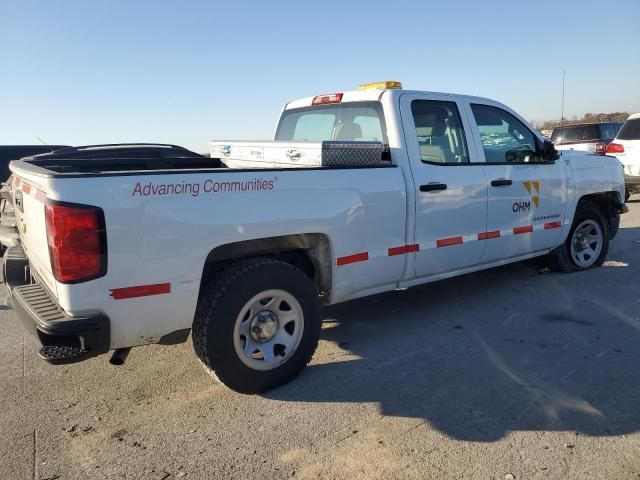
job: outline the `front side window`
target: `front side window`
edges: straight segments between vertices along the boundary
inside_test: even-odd
[[[536,161],[536,142],[533,133],[519,120],[507,111],[491,106],[472,103],[471,108],[477,124],[481,139],[485,156],[485,162],[490,163],[527,163]]]
[[[457,107],[454,102],[422,100],[414,100],[411,105],[420,150],[421,160],[426,163],[449,164],[469,163],[468,151],[462,125]]]
[[[373,141],[387,143],[384,135],[382,110],[380,104],[376,102],[352,102],[340,104],[317,106],[294,109],[284,111],[275,137],[276,141],[310,142],[329,141]]]

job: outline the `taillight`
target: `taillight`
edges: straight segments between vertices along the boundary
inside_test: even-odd
[[[318,105],[336,103],[340,103],[343,97],[343,93],[335,93],[331,94],[327,94],[314,97],[312,101],[312,105]]]
[[[62,283],[76,283],[93,279],[102,276],[106,273],[107,258],[105,225],[103,212],[100,208],[82,205],[65,203],[50,202],[45,205],[45,215],[47,234],[47,240],[52,270],[55,279]]]
[[[619,153],[624,153],[624,146],[621,144],[613,143],[609,143],[606,148],[606,153],[614,153],[612,154]]]
[[[598,154],[604,154],[606,151],[606,144],[601,142],[597,142],[595,146],[595,153]]]

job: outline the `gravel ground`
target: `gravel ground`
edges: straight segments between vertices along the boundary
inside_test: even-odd
[[[133,349],[124,367],[112,367],[104,356],[71,366],[51,366],[36,358],[37,345],[23,330],[11,310],[0,310],[0,385],[0,479],[147,479],[354,478],[605,479],[640,478],[640,207],[639,196],[634,197],[604,268],[573,275],[545,273],[541,261],[517,264],[408,290],[350,302],[327,309],[322,341],[311,365],[297,381],[263,396],[242,396],[214,383],[194,359],[191,342],[178,346],[152,346]]]

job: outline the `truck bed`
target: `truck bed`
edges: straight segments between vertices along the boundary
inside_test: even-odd
[[[220,160],[202,156],[198,158],[174,158],[150,159],[134,157],[128,158],[73,159],[49,159],[27,160],[33,165],[57,173],[91,173],[95,174],[136,171],[173,170],[191,170],[228,168]]]
[[[24,170],[43,176],[62,176],[118,174],[123,175],[157,172],[186,171],[253,171],[343,168],[370,168],[391,167],[390,163],[386,162],[376,165],[297,166],[297,167],[285,165],[271,168],[260,167],[248,168],[235,168],[228,165],[221,159],[204,156],[175,145],[153,144],[121,144],[117,145],[102,145],[66,148],[52,153],[23,158],[21,166]]]

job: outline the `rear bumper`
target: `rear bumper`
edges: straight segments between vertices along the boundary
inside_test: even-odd
[[[3,270],[6,285],[10,295],[10,302],[18,317],[28,331],[39,339],[42,345],[40,356],[51,363],[61,364],[74,363],[107,352],[110,344],[110,325],[109,318],[102,314],[79,317],[71,317],[65,313],[45,287],[36,279],[35,283],[26,283],[30,276],[28,270],[28,262],[21,247],[11,247],[5,252]]]

